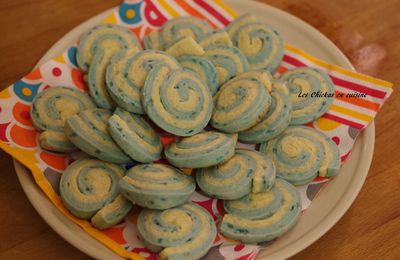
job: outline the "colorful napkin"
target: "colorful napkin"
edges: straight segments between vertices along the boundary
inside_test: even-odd
[[[76,44],[68,48],[63,54],[45,63],[0,93],[0,147],[30,169],[37,184],[62,213],[81,227],[89,234],[104,244],[120,256],[133,259],[157,259],[157,255],[148,251],[137,236],[136,224],[137,210],[132,210],[131,214],[121,223],[109,229],[102,231],[93,228],[89,222],[75,218],[66,209],[60,199],[58,185],[61,173],[79,154],[73,154],[69,156],[44,151],[38,145],[38,134],[35,130],[30,119],[30,107],[33,99],[37,93],[49,87],[62,85],[87,90],[82,73],[77,67],[75,56],[76,52]],[[330,75],[335,85],[335,100],[329,111],[310,125],[331,137],[339,146],[342,162],[344,162],[350,153],[356,137],[373,119],[391,93],[391,83],[347,70],[320,60],[292,46],[286,45],[283,61],[277,75],[293,67],[307,66],[320,68]],[[177,16],[190,15],[206,19],[216,28],[222,28],[235,18],[236,14],[220,0],[211,1],[203,0],[186,1],[182,0],[131,0],[123,3],[105,19],[104,23],[120,24],[129,28],[141,38],[153,30],[158,28],[167,20]],[[243,245],[218,235],[215,240],[215,245],[205,258],[214,260],[223,259],[239,259],[243,260],[254,259],[263,245]],[[224,213],[221,201],[209,198],[196,192],[192,195],[192,200],[207,209],[219,223]],[[307,208],[317,193],[329,180],[325,178],[317,178],[311,183],[298,188],[302,196],[303,211]],[[171,137],[163,137],[164,143],[168,143]],[[253,149],[254,146],[239,144]]]

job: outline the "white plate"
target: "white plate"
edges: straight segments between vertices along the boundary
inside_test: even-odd
[[[262,250],[257,259],[282,259],[290,257],[307,247],[323,235],[341,218],[353,202],[360,190],[368,173],[373,153],[375,132],[373,123],[358,137],[352,153],[336,178],[320,194],[313,202],[311,206],[303,215],[295,228],[271,245]],[[295,17],[278,9],[262,4],[250,1],[243,1],[225,0],[237,13],[249,12],[255,15],[262,21],[274,25],[284,37],[287,42],[308,52],[313,55],[326,61],[349,69],[353,69],[351,64],[336,46],[314,28]],[[122,259],[87,234],[83,230],[60,213],[50,202],[34,182],[29,171],[19,163],[15,161],[15,168],[21,184],[29,200],[44,220],[61,236],[70,243],[87,254],[97,259]],[[58,41],[43,57],[38,64],[39,65],[61,53],[72,43],[76,42],[81,33],[93,25],[98,23],[112,11],[108,10],[78,26]]]

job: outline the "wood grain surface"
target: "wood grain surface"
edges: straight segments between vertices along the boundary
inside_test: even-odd
[[[324,0],[264,0],[263,2],[277,7],[295,15],[312,25],[333,41],[350,59],[358,71],[393,82],[395,91],[375,120],[376,128],[375,150],[369,175],[360,193],[354,203],[345,215],[332,229],[316,242],[291,259],[400,259],[400,119],[400,93],[397,88],[400,82],[400,0],[361,0],[357,1],[341,0],[328,1]],[[87,19],[107,9],[119,4],[121,0],[0,0],[0,90],[16,81],[29,72],[44,53],[63,35]],[[11,157],[0,150],[1,183],[0,187],[0,259],[88,259],[89,257],[71,246],[53,231],[36,212],[26,197],[17,179]]]

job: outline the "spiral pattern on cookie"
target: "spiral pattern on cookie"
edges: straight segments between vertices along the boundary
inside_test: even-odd
[[[315,120],[328,111],[329,108],[333,101],[333,97],[314,97],[315,93],[321,93],[322,95],[329,94],[333,95],[334,89],[333,83],[329,76],[324,72],[318,69],[312,68],[295,68],[287,71],[281,75],[280,79],[285,82],[289,89],[292,106],[291,125],[298,125],[307,123]],[[307,93],[308,97],[299,97],[300,94],[304,94]]]
[[[210,90],[212,95],[213,95],[217,92],[218,88],[218,81],[216,69],[214,65],[208,60],[202,57],[194,56],[182,56],[177,58],[178,61],[182,67],[190,70],[194,72],[203,80]]]
[[[339,149],[335,142],[332,141],[329,137],[318,131],[314,131],[314,134],[316,138],[320,141],[324,148],[324,152],[325,156],[323,160],[322,164],[318,172],[319,176],[324,177],[333,177],[337,175],[341,166],[341,162],[340,153]]]
[[[171,71],[168,67],[163,66],[159,66],[150,71],[145,83],[143,90],[143,101],[144,109],[152,121],[167,132],[180,136],[188,136],[193,135],[199,132],[206,126],[210,119],[212,111],[212,97],[208,88],[202,80],[195,74],[189,70],[179,69]]]
[[[182,168],[201,168],[216,165],[225,161],[234,155],[237,138],[237,134],[226,134],[214,131],[209,131],[207,132],[202,132],[192,136],[183,138],[174,143],[170,144],[168,148],[165,151],[165,156],[172,165]]]
[[[224,45],[218,44],[220,45],[212,45],[206,48],[203,57],[211,61],[214,65],[216,69],[218,78],[218,82],[220,86],[236,76],[248,70],[249,66],[248,62],[246,58],[241,51],[237,48],[232,46]]]
[[[76,57],[78,66],[84,71],[88,71],[91,64],[93,60],[97,53],[102,52],[106,52],[110,51],[113,52],[117,51],[121,49],[126,49],[130,47],[135,46],[140,49],[140,45],[137,39],[135,34],[126,28],[122,26],[110,24],[105,24],[101,25],[97,25],[93,27],[89,30],[84,33],[81,37],[78,45]]]
[[[268,195],[260,194],[252,194],[253,198],[244,198],[238,201],[229,202],[235,205],[228,210],[232,211],[225,215],[219,229],[223,235],[232,239],[238,240],[244,243],[255,243],[273,240],[291,229],[296,223],[299,218],[301,211],[301,202],[299,194],[296,188],[289,183],[277,178],[275,186],[272,190],[267,193],[273,193]],[[279,199],[275,198],[278,196],[282,197]]]
[[[111,116],[108,122],[108,129],[113,139],[121,148],[126,154],[136,161],[144,163],[155,161],[161,158],[162,145],[160,137],[157,133],[141,116],[130,113],[120,108],[117,108],[113,116]]]
[[[333,177],[337,174],[339,169],[341,165],[340,160],[340,154],[338,146],[332,141],[332,139],[327,136],[323,133],[313,128],[304,126],[297,126],[296,131],[304,134],[305,135],[311,136],[316,139],[320,142],[323,148],[323,152],[322,163],[318,171],[319,176],[324,177]]]
[[[97,212],[91,219],[93,226],[99,229],[105,229],[113,226],[119,222],[128,215],[128,214],[132,208],[133,204],[131,202],[121,195],[118,195],[114,200],[109,203]]]
[[[117,145],[109,134],[107,123],[112,114],[108,110],[102,109],[88,109],[68,119],[65,125],[65,132],[70,141],[81,150],[96,158],[106,161],[116,163],[129,163],[131,160]]]
[[[269,217],[275,213],[282,205],[283,199],[283,194],[275,185],[272,189],[266,192],[251,193],[239,199],[235,200],[228,200],[224,201],[224,208],[228,214],[232,214],[239,217],[247,219],[260,219],[264,218]],[[279,183],[279,180],[276,181]]]
[[[228,133],[234,133],[248,129],[258,123],[267,112],[271,102],[270,90],[272,83],[272,78],[268,71],[251,71],[241,74],[223,85],[214,97],[214,109],[211,121],[211,125],[215,128]]]
[[[324,154],[324,148],[319,140],[305,131],[303,126],[293,126],[288,128],[276,138],[261,144],[260,151],[264,153],[272,159],[275,165],[277,177],[284,179],[295,185],[302,185],[311,182],[317,175],[318,171],[322,165]]]
[[[113,201],[118,195],[118,181],[124,176],[124,172],[123,168],[117,165],[93,159],[81,159],[71,164],[62,174],[60,182],[60,194],[65,206],[70,210],[72,214],[80,218],[89,219],[100,210]]]
[[[271,93],[271,104],[268,111],[258,124],[246,130],[239,133],[239,140],[243,142],[250,143],[260,143],[265,142],[277,136],[287,128],[290,122],[291,118],[291,104],[287,87],[281,82],[277,81],[273,83],[273,87]]]
[[[162,42],[164,43],[164,47],[169,46],[173,43],[182,38],[190,36],[196,41],[202,36],[208,32],[212,31],[212,28],[207,21],[194,17],[185,16],[181,17],[178,17],[170,20],[165,23],[161,28],[161,32]]]
[[[233,46],[231,39],[229,35],[226,31],[222,29],[218,29],[210,32],[202,36],[199,40],[199,45],[205,48],[211,45],[216,45],[220,44],[222,45]]]
[[[275,183],[276,171],[275,166],[272,160],[264,154],[254,150],[238,149],[235,152],[240,154],[245,155],[254,163],[255,167],[252,179],[252,193],[264,192],[269,191]]]
[[[225,162],[221,164],[211,167],[198,169],[196,172],[196,177],[197,183],[202,191],[207,195],[215,198],[227,200],[233,200],[238,199],[250,193],[254,189],[256,193],[260,190],[266,190],[270,189],[274,182],[275,176],[275,171],[272,164],[266,160],[269,160],[257,152],[243,149],[237,149],[234,156]]]
[[[163,211],[155,210],[145,209],[139,214],[137,226],[139,233],[147,248],[159,253],[160,259],[198,259],[205,255],[212,246],[216,235],[216,230],[215,223],[211,215],[203,208],[193,203],[187,203],[180,206]]]
[[[282,38],[276,30],[270,26],[262,23],[254,22],[256,23],[249,23],[239,27],[237,30],[232,30],[231,35],[234,46],[238,47],[246,57],[249,63],[250,69],[265,69],[274,73],[281,63],[283,57],[284,43]]]
[[[106,77],[108,90],[111,96],[120,107],[130,112],[133,112],[139,114],[144,114],[144,112],[141,101],[142,97],[141,93],[147,77],[150,71],[157,65],[162,65],[170,69],[176,69],[180,67],[179,63],[175,59],[164,52],[152,50],[148,50],[132,54],[128,51],[124,51],[120,52],[113,57],[108,68]]]
[[[141,50],[141,47],[134,33],[127,29],[121,26],[109,24],[102,25],[99,25],[92,28],[82,35],[77,50],[77,62],[79,67],[84,71],[88,71],[88,79],[89,93],[97,105],[102,108],[111,109],[115,107],[115,104],[108,93],[106,87],[105,79],[106,69],[113,55],[121,50],[132,48],[137,50]]]
[[[32,122],[37,130],[42,131],[39,138],[39,142],[42,148],[53,151],[60,152],[69,152],[75,150],[76,148],[67,138],[64,133],[64,125],[66,120],[70,117],[86,109],[95,108],[95,105],[87,94],[76,89],[65,87],[52,87],[40,92],[33,101],[30,113]]]
[[[194,191],[195,189],[195,183],[193,178],[185,174],[179,170],[171,166],[160,164],[143,164],[134,167],[128,170],[126,175],[119,183],[120,188],[123,195],[135,204],[145,207],[155,209],[165,209],[177,206],[186,202]]]

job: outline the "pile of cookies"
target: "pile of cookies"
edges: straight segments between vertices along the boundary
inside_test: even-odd
[[[37,95],[31,108],[31,118],[40,135],[39,142],[42,148],[50,151],[67,153],[80,150],[88,154],[88,158],[75,161],[63,172],[60,184],[61,199],[73,215],[83,219],[90,219],[95,228],[104,229],[116,224],[126,216],[134,204],[143,207],[137,223],[140,236],[148,249],[160,253],[161,259],[197,259],[204,255],[212,246],[217,230],[214,220],[205,209],[189,201],[197,185],[205,195],[223,200],[226,213],[218,228],[224,236],[246,243],[255,243],[272,240],[286,232],[296,223],[301,211],[301,201],[295,186],[310,183],[317,175],[333,177],[340,167],[339,150],[332,140],[312,128],[303,126],[324,114],[332,102],[332,98],[298,98],[298,92],[333,92],[333,83],[323,71],[311,68],[290,69],[278,78],[271,77],[283,59],[283,40],[277,31],[268,25],[258,22],[254,16],[248,14],[240,17],[223,29],[214,30],[206,21],[193,17],[182,17],[169,20],[160,29],[143,37],[144,51],[134,33],[123,27],[109,24],[95,26],[82,35],[78,46],[77,63],[87,75],[89,95],[78,90],[60,86],[47,89]],[[180,138],[163,148],[159,132],[164,131]],[[244,143],[260,144],[260,151],[236,148],[238,140]],[[135,166],[126,171],[121,165],[134,162]],[[184,167],[193,169],[192,176],[183,172]],[[157,162],[163,158],[170,164]]]

